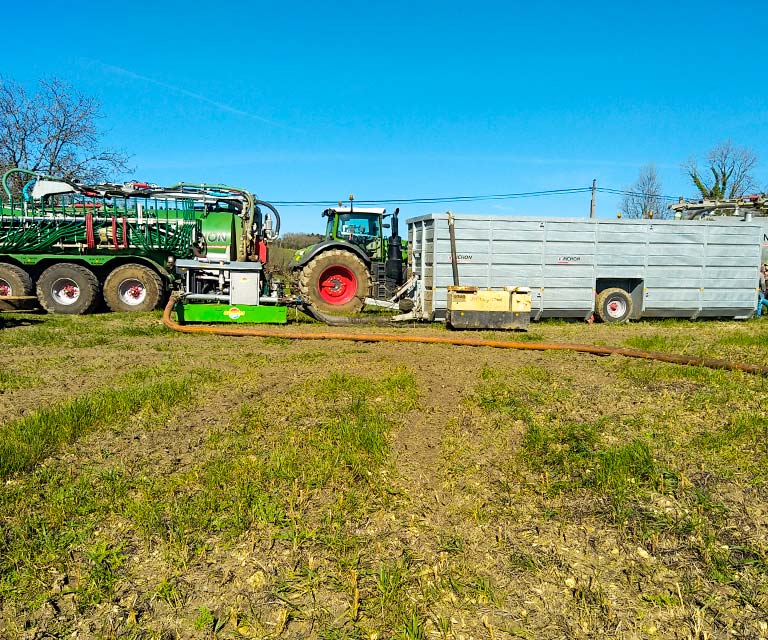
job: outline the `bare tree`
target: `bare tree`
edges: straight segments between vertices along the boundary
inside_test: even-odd
[[[106,180],[128,170],[127,164],[129,157],[123,152],[102,147],[97,122],[101,117],[100,104],[96,98],[84,94],[58,79],[40,80],[38,92],[30,94],[19,83],[0,78],[0,167],[4,171],[9,168],[18,167],[51,175],[90,181]]]
[[[670,211],[666,208],[662,192],[662,186],[654,165],[650,164],[641,168],[636,182],[628,188],[621,205],[622,216],[629,218],[671,218]]]
[[[691,159],[684,167],[699,192],[703,198],[717,200],[740,198],[757,188],[752,172],[758,161],[757,154],[747,147],[736,147],[728,140],[714,147],[708,154],[706,160],[706,169],[701,173],[695,159]]]

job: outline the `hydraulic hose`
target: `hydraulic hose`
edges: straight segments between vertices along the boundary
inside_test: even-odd
[[[394,321],[389,317],[384,316],[362,317],[337,316],[325,314],[310,306],[307,305],[299,307],[302,312],[319,321],[330,326],[358,326],[363,325],[394,326]]]
[[[22,190],[22,197],[25,202],[29,202],[32,198],[29,192],[36,182],[36,180],[29,180],[24,186]]]
[[[173,295],[169,300],[164,310],[163,321],[168,328],[180,332],[194,334],[207,334],[231,336],[274,337],[301,340],[340,340],[360,342],[395,342],[454,345],[540,351],[571,351],[601,355],[620,355],[625,357],[659,361],[676,364],[744,372],[757,375],[768,375],[768,366],[748,364],[717,359],[646,351],[609,346],[600,346],[566,343],[524,342],[500,341],[472,338],[457,338],[429,336],[341,333],[327,332],[319,333],[295,331],[287,331],[283,329],[198,325],[181,325],[172,318],[172,312],[175,305],[179,300],[179,296]]]
[[[14,167],[4,172],[1,182],[4,190],[9,199],[13,199],[13,195],[11,189],[8,184],[8,179],[11,174],[17,173],[32,176],[33,178],[32,182],[38,178],[49,177],[44,174],[26,169],[18,168]],[[25,196],[26,194],[26,186],[25,188]]]

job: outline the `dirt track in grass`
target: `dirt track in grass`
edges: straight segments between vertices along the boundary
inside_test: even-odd
[[[516,352],[435,345],[321,342],[178,335],[166,332],[157,315],[112,315],[83,318],[12,316],[1,331],[0,419],[6,426],[55,405],[125,387],[142,390],[155,381],[186,380],[191,390],[188,400],[155,410],[151,396],[126,419],[108,419],[18,476],[5,480],[0,505],[3,528],[0,637],[157,638],[353,638],[768,637],[768,490],[766,486],[766,380],[754,376],[571,353]],[[559,323],[533,324],[528,339],[622,345],[768,364],[768,322],[666,322],[611,326]],[[419,327],[401,330],[443,336],[443,328]],[[467,334],[504,339],[504,333]]]

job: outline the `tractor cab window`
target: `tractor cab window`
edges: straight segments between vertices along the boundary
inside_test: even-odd
[[[366,244],[378,238],[379,236],[379,216],[375,215],[370,215],[350,213],[348,214],[340,214],[337,232],[338,238],[362,244]]]

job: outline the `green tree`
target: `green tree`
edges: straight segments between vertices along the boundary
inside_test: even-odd
[[[739,198],[753,191],[756,187],[756,183],[752,173],[758,161],[757,156],[754,151],[746,147],[737,147],[728,139],[714,147],[707,155],[705,169],[700,170],[696,160],[692,159],[685,165],[684,169],[703,198],[714,200],[719,200]]]

